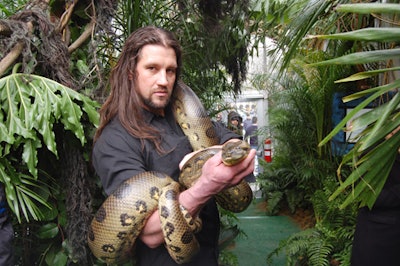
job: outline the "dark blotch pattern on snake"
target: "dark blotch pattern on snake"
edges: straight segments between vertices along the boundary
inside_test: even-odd
[[[163,173],[149,171],[134,176],[124,182],[106,199],[96,214],[90,226],[88,236],[88,244],[94,255],[108,264],[120,264],[130,259],[133,255],[135,242],[151,214],[158,209],[165,239],[165,245],[172,258],[179,264],[190,261],[191,257],[198,251],[200,247],[194,234],[201,230],[201,221],[196,217],[192,217],[184,207],[180,205],[177,199],[180,191],[189,187],[200,177],[202,166],[206,160],[217,153],[221,149],[203,149],[220,143],[213,125],[200,101],[191,89],[180,81],[174,91],[171,100],[174,112],[175,118],[190,142],[195,151],[201,150],[184,165],[179,178],[179,183]],[[223,208],[235,212],[244,211],[252,200],[252,192],[247,183],[243,181],[237,185],[216,195],[216,200]],[[229,147],[223,160],[228,165],[241,160],[236,158],[237,154],[242,157],[246,157],[250,148],[246,142],[242,141],[237,147]],[[228,155],[230,149],[237,149],[233,153]]]
[[[123,227],[127,226],[131,226],[133,223],[135,219],[135,217],[133,216],[128,215],[127,213],[122,213],[124,214],[121,214],[120,218],[121,224]]]
[[[106,210],[102,205],[97,212],[95,218],[95,220],[100,223],[101,223],[105,220],[106,216]]]

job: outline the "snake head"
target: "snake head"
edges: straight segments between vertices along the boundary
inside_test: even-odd
[[[236,141],[232,141],[225,143],[222,147],[222,160],[225,165],[233,165],[237,164],[246,158],[249,153],[251,148],[249,144],[246,141],[240,140]]]

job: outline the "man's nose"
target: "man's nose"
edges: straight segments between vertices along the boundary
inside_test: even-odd
[[[163,70],[159,72],[158,83],[162,85],[167,85],[168,83],[168,79],[167,72],[164,70]]]

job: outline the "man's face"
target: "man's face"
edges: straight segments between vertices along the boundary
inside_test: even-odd
[[[136,85],[136,89],[143,101],[145,107],[151,111],[160,112],[166,107],[169,102],[172,92],[176,77],[177,63],[176,55],[174,50],[160,45],[145,45],[141,50],[138,60],[136,70],[137,76]]]

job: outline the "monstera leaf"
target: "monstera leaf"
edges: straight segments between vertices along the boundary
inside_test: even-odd
[[[65,130],[73,132],[83,146],[87,140],[82,122],[92,123],[95,127],[99,120],[97,109],[98,103],[79,93],[52,80],[40,76],[14,73],[1,79],[0,81],[0,182],[4,183],[7,197],[10,207],[20,220],[22,212],[28,221],[28,212],[35,220],[40,219],[40,213],[37,202],[47,206],[45,198],[33,189],[37,185],[38,171],[37,167],[38,161],[37,150],[44,146],[58,157],[53,124],[58,123],[62,124]]]

